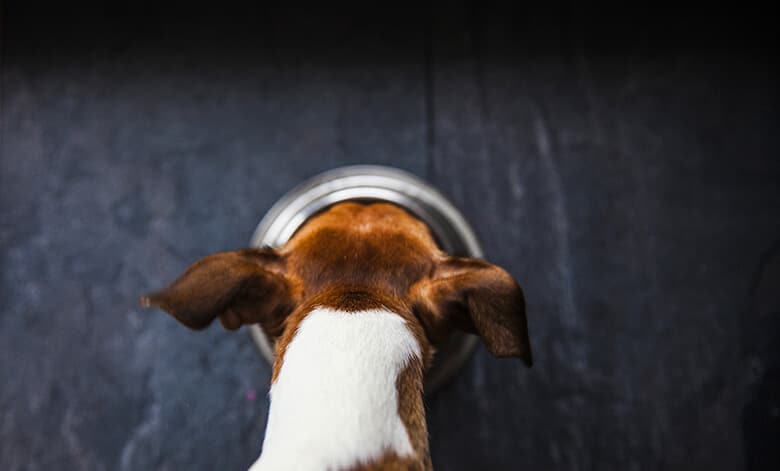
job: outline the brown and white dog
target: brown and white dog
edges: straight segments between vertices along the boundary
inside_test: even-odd
[[[276,360],[273,366],[269,416],[261,455],[250,470],[315,470],[432,469],[423,403],[423,376],[437,347],[454,328],[479,335],[493,356],[522,358],[529,367],[533,361],[527,334],[523,291],[505,270],[480,260],[447,256],[438,248],[426,225],[399,207],[383,203],[366,204],[343,202],[310,219],[281,249],[248,249],[214,254],[196,262],[168,288],[141,298],[142,305],[160,307],[189,328],[203,329],[218,317],[225,328],[233,330],[244,324],[259,324],[275,343]]]

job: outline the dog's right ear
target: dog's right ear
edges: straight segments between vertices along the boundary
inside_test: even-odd
[[[454,257],[446,257],[438,262],[430,276],[420,280],[410,288],[413,309],[417,312],[429,338],[438,344],[454,329],[479,335],[490,353],[499,357],[519,357],[530,367],[533,362],[528,334],[524,295],[519,285],[511,275],[499,267],[478,259]]]
[[[237,330],[241,325],[258,323],[270,338],[276,338],[282,333],[284,321],[297,304],[292,284],[285,275],[285,259],[273,250],[267,249],[248,249],[219,253],[208,256],[194,263],[175,281],[168,287],[140,298],[142,307],[157,307],[167,312],[187,327],[194,329],[206,328],[217,316],[227,330]]]

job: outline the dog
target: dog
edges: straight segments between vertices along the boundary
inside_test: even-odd
[[[432,470],[423,400],[423,379],[436,349],[455,329],[478,335],[490,353],[498,357],[519,357],[530,367],[532,363],[523,292],[514,278],[503,269],[482,260],[449,256],[440,250],[426,224],[405,210],[388,203],[341,202],[310,218],[283,247],[239,250],[214,254],[195,262],[170,286],[141,298],[142,306],[161,308],[190,329],[204,329],[216,318],[230,331],[246,324],[259,324],[276,347],[270,390],[270,407],[262,452],[249,471],[290,470]]]

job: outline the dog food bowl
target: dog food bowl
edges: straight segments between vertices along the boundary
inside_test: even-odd
[[[251,240],[251,247],[269,246],[276,247],[282,246],[312,216],[334,204],[350,200],[388,202],[402,207],[418,217],[427,224],[440,247],[448,254],[478,258],[482,258],[482,250],[474,232],[459,211],[440,193],[424,181],[406,172],[389,167],[365,165],[342,167],[317,175],[292,190],[284,196],[271,208],[258,225]],[[477,340],[475,336],[463,333],[454,333],[446,344],[440,347],[426,376],[425,391],[429,395],[448,382],[463,364],[476,345]],[[250,325],[250,332],[260,352],[269,363],[273,365],[274,355],[272,344],[258,325]]]

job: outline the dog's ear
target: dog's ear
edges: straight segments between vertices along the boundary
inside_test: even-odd
[[[519,357],[530,367],[532,363],[532,355],[528,335],[523,292],[514,278],[501,268],[477,259],[450,257],[438,262],[432,275],[417,282],[409,289],[413,308],[423,324],[429,337],[434,344],[441,343],[454,328],[479,335],[491,353],[499,357]]]
[[[140,298],[141,305],[145,307],[157,307],[167,312],[187,327],[194,329],[206,328],[217,316],[226,329],[234,330],[245,324],[259,323],[270,338],[275,338],[282,333],[284,320],[296,305],[293,286],[285,275],[285,260],[272,249],[246,249],[210,255],[194,263],[175,281],[168,287]]]

